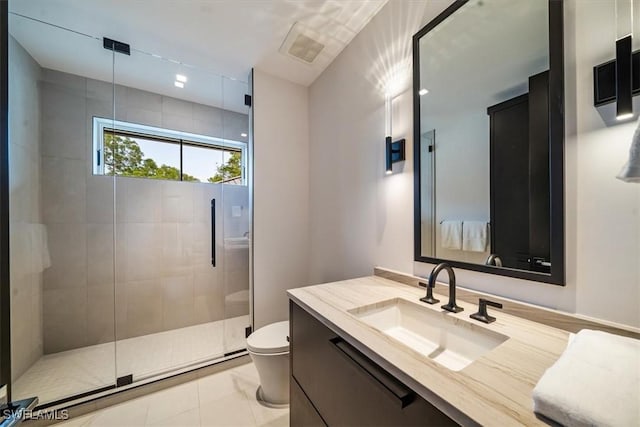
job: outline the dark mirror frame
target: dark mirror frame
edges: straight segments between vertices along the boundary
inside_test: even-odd
[[[457,0],[413,36],[413,86],[414,154],[414,261],[435,264],[446,262],[454,267],[486,273],[564,286],[565,282],[565,274],[564,197],[564,56],[563,19],[563,0],[549,0],[549,136],[550,168],[550,215],[551,227],[550,244],[551,274],[512,269],[422,256],[421,245],[420,164],[420,99],[417,90],[420,86],[420,60],[419,43],[421,38],[469,1],[467,0]]]

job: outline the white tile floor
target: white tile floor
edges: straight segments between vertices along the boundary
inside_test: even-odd
[[[265,407],[258,402],[255,396],[259,383],[258,374],[252,362],[174,387],[138,398],[55,425],[60,427],[101,426],[133,427],[138,426],[211,426],[282,427],[289,426],[289,408],[276,409]]]
[[[136,381],[194,364],[217,359],[225,353],[246,348],[245,327],[249,325],[249,315],[158,333],[92,346],[43,356],[13,384],[14,396],[18,399],[37,396],[42,404],[115,384],[115,377],[131,374]]]

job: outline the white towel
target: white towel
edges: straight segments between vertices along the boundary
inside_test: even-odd
[[[463,226],[463,238],[462,251],[485,252],[487,247],[487,222],[479,221],[464,221]]]
[[[592,330],[582,330],[575,337],[555,364],[547,370],[533,390],[534,411],[567,427],[582,426],[640,426],[640,345],[640,340],[629,338]]]
[[[31,238],[32,273],[40,273],[51,266],[50,254],[48,248],[48,242],[46,226],[42,224],[32,224],[30,232]]]
[[[446,249],[457,250],[462,250],[462,221],[445,221],[447,220],[441,222],[441,246]]]

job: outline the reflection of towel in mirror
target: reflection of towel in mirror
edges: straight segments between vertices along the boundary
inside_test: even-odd
[[[31,231],[30,229],[32,260],[32,273],[40,273],[51,266],[51,261],[48,247],[47,230],[45,225],[41,224],[32,224]]]
[[[487,222],[481,221],[464,221],[463,226],[463,236],[462,251],[485,252],[487,247]]]
[[[441,246],[445,249],[458,250],[462,250],[462,221],[445,221],[447,220],[441,222]]]
[[[638,405],[640,398],[640,340],[587,329],[578,332],[559,359],[545,372],[533,390],[534,411],[562,425],[569,426],[640,426],[640,409]]]

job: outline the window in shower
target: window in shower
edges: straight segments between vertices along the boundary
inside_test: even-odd
[[[96,117],[93,121],[94,135],[94,147],[93,166],[94,174],[194,182],[224,183],[242,185],[246,184],[245,168],[246,154],[246,144],[242,142],[225,140],[213,137],[182,132],[126,122],[110,120]]]

